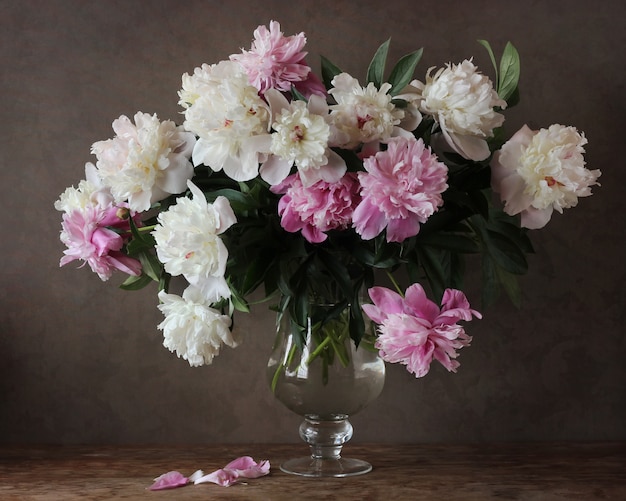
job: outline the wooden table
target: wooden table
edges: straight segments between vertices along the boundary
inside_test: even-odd
[[[626,443],[525,443],[519,444],[446,445],[365,445],[349,444],[344,448],[345,456],[365,459],[373,464],[374,471],[362,476],[339,479],[309,479],[287,475],[278,469],[284,459],[303,455],[305,444],[275,445],[143,446],[0,446],[0,501],[93,500],[189,500],[204,499],[253,500],[383,500],[387,501],[420,500],[538,500],[626,500]],[[270,459],[271,475],[224,488],[214,484],[191,485],[168,491],[150,491],[146,489],[158,475],[175,469],[188,476],[198,468],[207,473],[222,467],[233,459],[248,454],[257,460]]]

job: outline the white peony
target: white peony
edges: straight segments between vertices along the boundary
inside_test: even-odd
[[[269,148],[270,138],[268,133],[269,121],[269,109],[266,103],[259,97],[257,89],[249,84],[247,75],[238,63],[230,61],[223,61],[214,65],[205,64],[195,70],[193,75],[183,74],[179,104],[185,108],[184,128],[200,137],[194,147],[192,157],[195,165],[204,164],[216,171],[223,170],[230,177],[238,181],[246,181],[258,176],[259,163]]]
[[[284,108],[276,118],[272,126],[274,130],[272,136],[271,153],[280,156],[288,162],[293,163],[298,167],[304,169],[319,167],[327,162],[325,155],[330,129],[323,117],[309,113],[305,101],[295,101],[288,108]]]
[[[54,205],[56,210],[69,213],[75,210],[82,211],[88,207],[96,206],[107,207],[113,203],[113,198],[108,187],[103,186],[102,181],[98,175],[96,167],[91,163],[87,163],[85,167],[86,179],[80,181],[77,188],[73,187],[68,187],[60,196]]]
[[[173,276],[183,275],[189,283],[194,285],[202,291],[208,301],[215,302],[223,298],[230,297],[230,292],[224,276],[228,255],[228,251],[219,235],[237,221],[227,198],[218,197],[213,204],[207,202],[204,195],[190,180],[188,184],[194,199],[183,197],[178,199],[176,204],[158,215],[158,223],[152,233],[156,242],[155,246],[158,258],[164,265],[165,270]]]
[[[154,115],[139,112],[134,115],[134,125],[127,116],[122,116],[113,122],[113,129],[117,135],[112,139],[97,142],[92,145],[92,152],[97,158],[98,174],[104,184],[109,187],[116,203],[127,201],[131,210],[139,212],[148,210],[152,204],[165,198],[171,194],[178,194],[185,190],[187,180],[193,176],[193,167],[189,160],[195,141],[195,137],[168,120],[162,122]]]
[[[212,307],[198,290],[191,286],[183,292],[182,297],[161,291],[158,296],[161,303],[158,307],[166,317],[157,327],[163,331],[164,338],[163,345],[179,357],[187,360],[192,367],[210,364],[215,356],[219,354],[222,343],[233,348],[238,345],[230,330],[231,318]]]
[[[599,184],[596,179],[602,174],[599,170],[587,170],[585,166],[583,146],[587,143],[585,136],[574,128],[555,124],[546,129],[534,131],[524,125],[494,156],[492,164],[492,186],[505,203],[504,211],[510,215],[521,214],[521,225],[527,228],[536,229],[545,226],[551,217],[553,210],[563,213],[563,209],[577,206],[578,197],[591,196],[591,186]]]
[[[378,90],[372,82],[365,87],[361,87],[358,80],[346,73],[341,73],[333,78],[329,94],[333,96],[337,104],[330,106],[331,112],[331,145],[349,149],[357,147],[360,143],[385,142],[399,132],[398,126],[404,117],[404,112],[392,103],[392,96],[387,93],[392,88],[389,83],[382,84]]]
[[[415,81],[410,84],[421,90],[420,110],[424,113],[432,116],[439,125],[448,145],[465,158],[478,161],[488,158],[490,152],[485,139],[493,135],[493,129],[502,125],[505,116],[494,111],[495,107],[506,108],[506,102],[499,98],[490,79],[479,73],[475,65],[468,59],[459,64],[450,64],[440,69],[431,77],[430,73],[434,68],[428,70],[425,84]]]
[[[290,173],[291,167],[295,165],[304,184],[308,186],[320,180],[332,183],[338,181],[346,171],[345,161],[328,147],[330,128],[327,122],[328,106],[324,98],[313,94],[307,103],[300,101],[289,102],[282,94],[274,89],[270,89],[264,93],[272,111],[272,127],[270,155],[261,167],[260,172],[262,178],[271,185],[276,185],[283,181]]]

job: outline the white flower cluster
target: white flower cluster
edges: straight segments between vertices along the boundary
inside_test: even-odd
[[[173,276],[183,276],[190,283],[181,297],[163,293],[159,297],[164,303],[159,307],[167,318],[158,327],[164,331],[164,345],[189,361],[191,365],[210,363],[214,355],[218,353],[221,339],[229,346],[235,346],[229,332],[230,317],[219,314],[211,305],[230,296],[230,290],[224,277],[229,252],[219,236],[237,220],[227,199],[219,196],[213,204],[207,203],[204,195],[190,180],[188,184],[194,198],[180,197],[175,205],[158,215],[158,223],[152,233],[155,239],[157,256],[164,265],[165,270]]]

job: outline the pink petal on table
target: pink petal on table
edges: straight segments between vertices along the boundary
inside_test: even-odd
[[[211,482],[224,487],[227,487],[237,482],[239,477],[236,471],[232,470],[220,469],[213,472],[203,476],[195,480],[194,485]]]
[[[194,480],[194,484],[210,482],[226,487],[238,482],[241,478],[257,478],[268,474],[270,470],[270,464],[268,460],[261,461],[260,463],[255,462],[250,456],[244,456],[234,460],[226,465],[223,469],[217,470]]]
[[[257,464],[257,463],[250,465],[244,469],[240,469],[236,470],[240,477],[249,478],[257,478],[268,474],[270,470],[270,464],[268,460],[264,460]]]
[[[183,476],[180,472],[176,471],[171,471],[156,478],[153,484],[149,488],[149,490],[160,490],[180,487],[185,485],[189,482],[188,478]]]

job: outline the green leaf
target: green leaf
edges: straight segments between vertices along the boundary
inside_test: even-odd
[[[247,313],[250,311],[249,306],[246,300],[240,295],[238,291],[231,287],[231,295],[230,299],[235,309],[242,312]]]
[[[138,258],[142,265],[142,269],[143,273],[158,283],[160,281],[160,277],[163,269],[163,266],[154,254],[147,250],[145,250],[138,254]]]
[[[418,253],[421,264],[430,285],[433,293],[437,301],[440,300],[446,287],[448,282],[448,278],[444,268],[442,265],[441,251],[425,246],[418,247]]]
[[[422,56],[423,50],[421,47],[420,49],[404,56],[397,63],[392,70],[389,78],[389,82],[392,86],[389,92],[390,95],[394,96],[401,92],[410,82],[412,79],[417,65]]]
[[[523,252],[514,242],[500,233],[487,229],[485,242],[487,245],[487,250],[497,264],[509,272],[518,275],[525,274],[528,269],[527,261]]]
[[[343,71],[335,65],[329,60],[323,56],[321,56],[321,70],[322,78],[323,82],[327,89],[330,89],[332,86],[332,81],[334,77]]]
[[[520,60],[518,52],[514,46],[509,42],[507,42],[500,63],[500,77],[498,83],[498,94],[500,98],[506,101],[513,95],[518,85],[520,74]]]
[[[498,85],[499,76],[498,73],[498,66],[496,62],[495,56],[491,47],[488,41],[484,40],[478,40],[478,44],[479,43],[484,46],[488,53],[490,57],[495,73],[495,80],[496,88]]]
[[[521,307],[522,298],[518,278],[516,275],[510,273],[503,269],[498,267],[497,272],[498,279],[508,296],[511,301],[517,308]]]
[[[326,252],[320,250],[317,255],[325,268],[329,271],[331,276],[337,283],[345,297],[350,298],[353,292],[352,284],[350,279],[350,275],[345,264]]]
[[[295,86],[291,85],[291,93],[294,100],[298,100],[302,101],[307,102],[307,98],[296,89]]]
[[[249,210],[249,209],[258,207],[258,203],[253,197],[234,189],[226,188],[217,190],[216,190],[206,194],[207,202],[212,203],[216,200],[218,196],[223,196],[228,199],[234,212]]]
[[[138,290],[142,289],[154,281],[151,278],[145,274],[142,274],[138,276],[129,276],[120,286],[121,289],[129,291]]]
[[[367,71],[367,83],[372,82],[378,89],[384,81],[384,71],[386,63],[386,60],[390,43],[390,39],[389,39],[380,45],[371,61]]]
[[[468,236],[456,233],[449,233],[441,232],[439,233],[432,233],[420,239],[420,243],[433,247],[460,253],[476,253],[480,251],[480,247],[474,239]]]
[[[482,293],[481,301],[484,308],[485,308],[494,303],[499,294],[499,282],[498,278],[497,267],[490,255],[487,253],[482,254]]]

